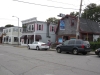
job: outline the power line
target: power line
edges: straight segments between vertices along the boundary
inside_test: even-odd
[[[65,4],[76,6],[80,6],[78,5],[76,5],[63,2],[60,2],[52,0],[46,0],[49,1],[58,3]]]
[[[59,7],[46,5],[34,3],[26,2],[25,1],[13,0],[14,1],[20,2],[24,3],[37,5],[42,6],[51,7],[55,8],[68,9],[78,10],[80,9],[69,8]]]
[[[16,21],[18,20],[10,19],[4,18],[0,18],[0,20],[11,20]]]

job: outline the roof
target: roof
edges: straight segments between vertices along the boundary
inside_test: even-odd
[[[82,18],[80,18],[80,26],[81,32],[85,32],[94,33],[100,33],[100,28],[97,22],[90,20]]]
[[[79,24],[80,28],[80,32],[89,33],[91,33],[100,34],[100,28],[98,23],[94,21],[88,19],[80,18],[80,26]],[[77,17],[66,15],[66,16],[61,19],[61,20],[69,17],[73,17],[77,19]],[[56,32],[54,33],[57,33],[60,25],[60,20],[57,26]]]
[[[0,31],[2,32],[5,27],[0,27]]]

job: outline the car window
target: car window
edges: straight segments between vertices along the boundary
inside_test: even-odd
[[[34,42],[31,44],[38,44],[38,42]]]
[[[75,44],[75,40],[71,40],[67,43],[70,44]]]
[[[78,41],[77,39],[76,44],[82,44],[82,43],[79,39]]]
[[[68,40],[63,43],[64,45],[68,45],[69,40],[68,42]]]
[[[83,41],[84,44],[89,44],[89,42],[87,41]]]

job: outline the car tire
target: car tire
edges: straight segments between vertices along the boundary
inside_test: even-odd
[[[100,51],[98,54],[99,58],[100,56]]]
[[[78,50],[77,49],[73,49],[73,53],[74,55],[78,55]]]
[[[61,53],[62,52],[60,48],[57,48],[57,53]]]
[[[30,49],[30,46],[28,44],[28,49]]]
[[[81,53],[84,55],[85,55],[88,53],[86,52]]]
[[[36,48],[36,50],[40,50],[38,45]]]

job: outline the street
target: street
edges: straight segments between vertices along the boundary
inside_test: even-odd
[[[89,55],[91,54],[85,55],[75,55],[63,53],[57,53],[57,52],[52,50],[44,51],[29,50],[26,48],[22,48],[10,46],[6,46],[0,45],[0,75],[100,75],[100,58],[96,55]]]

